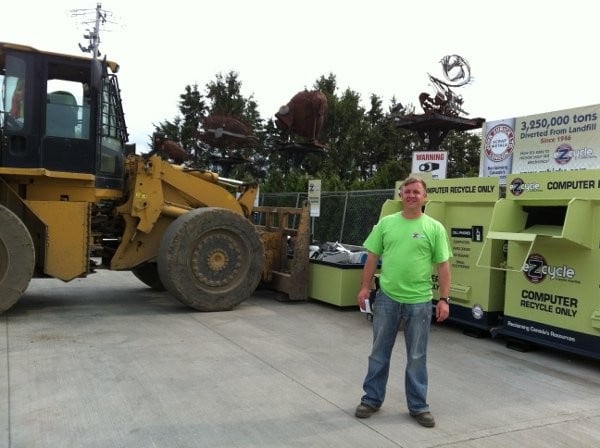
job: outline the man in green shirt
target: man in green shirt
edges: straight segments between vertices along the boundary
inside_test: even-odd
[[[423,213],[423,207],[427,198],[425,182],[421,178],[410,177],[402,183],[400,196],[403,206],[403,211],[382,218],[364,242],[368,255],[363,271],[361,288],[357,297],[359,306],[364,309],[364,302],[370,295],[370,284],[381,257],[381,266],[379,288],[376,299],[372,305],[373,315],[373,346],[369,358],[368,371],[363,384],[364,393],[354,415],[359,418],[368,418],[382,406],[384,400],[389,373],[390,359],[400,323],[403,319],[407,359],[405,371],[405,391],[409,413],[423,426],[432,427],[436,424],[426,400],[428,381],[426,360],[428,337],[432,315],[432,267],[436,266],[439,283],[439,300],[436,307],[436,318],[438,322],[444,321],[449,315],[448,297],[450,284],[450,274],[449,259],[452,255],[446,230],[441,223]]]

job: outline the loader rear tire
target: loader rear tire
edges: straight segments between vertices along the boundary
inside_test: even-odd
[[[168,291],[181,302],[199,311],[224,311],[232,309],[248,298],[254,291],[260,281],[265,260],[264,248],[258,233],[250,221],[238,214],[226,209],[206,207],[193,210],[184,214],[171,223],[162,238],[158,253],[158,269],[161,280]]]
[[[0,204],[0,312],[6,311],[18,301],[28,286],[33,275],[35,263],[35,250],[31,236],[26,226],[14,213]]]
[[[157,263],[153,262],[150,262],[137,266],[131,270],[134,276],[151,288],[156,291],[165,291],[166,289],[160,279],[158,271]]]

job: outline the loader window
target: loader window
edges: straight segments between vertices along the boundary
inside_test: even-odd
[[[25,120],[24,105],[25,78],[4,77],[3,86],[3,106],[2,110],[4,111],[3,116],[4,121],[9,129],[14,131],[23,129]]]
[[[92,110],[95,100],[88,86],[90,82],[90,71],[89,64],[85,61],[77,61],[57,56],[55,57],[48,56],[46,64],[42,64],[40,71],[46,69],[45,77],[39,85],[38,91],[42,106],[40,117],[40,137],[39,166],[52,170],[94,174],[96,170],[95,143],[92,137],[96,128],[91,122],[94,115]]]
[[[6,57],[6,73],[2,78],[2,124],[6,126],[8,130],[19,131],[23,129],[25,125],[26,111],[25,103],[26,81],[26,62],[21,58],[10,55]]]
[[[15,120],[15,122],[19,128],[23,127],[24,119],[24,107],[25,85],[25,77],[16,79],[15,87],[12,91],[10,102],[10,107],[9,114],[11,118]]]
[[[48,80],[47,92],[46,119],[46,136],[82,139],[89,139],[89,124],[90,110],[89,97],[85,94],[87,86],[84,83],[52,79],[54,80]]]
[[[99,160],[99,171],[103,173],[120,175],[122,171],[123,149],[125,131],[118,92],[118,87],[115,77],[110,77],[104,84],[102,89],[101,106],[101,144]]]

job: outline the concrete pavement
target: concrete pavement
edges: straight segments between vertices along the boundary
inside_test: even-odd
[[[371,341],[371,324],[357,310],[342,310],[320,302],[286,303],[276,300],[278,294],[262,290],[231,312],[203,313],[193,311],[163,293],[151,291],[130,273],[102,272],[66,284],[56,280],[34,280],[20,302],[0,319],[0,447],[16,448],[59,447],[137,448],[156,447],[347,447],[600,447],[600,362],[542,349],[524,353],[508,349],[502,340],[470,338],[451,325],[435,325],[432,329],[429,356],[429,402],[437,423],[435,429],[421,428],[407,413],[403,390],[404,348],[400,333],[394,355],[387,399],[380,412],[365,421],[352,416],[359,399]]]

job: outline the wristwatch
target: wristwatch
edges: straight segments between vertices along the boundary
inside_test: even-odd
[[[441,297],[437,300],[442,301],[443,301],[447,303],[448,305],[450,301],[450,298],[448,297]]]

